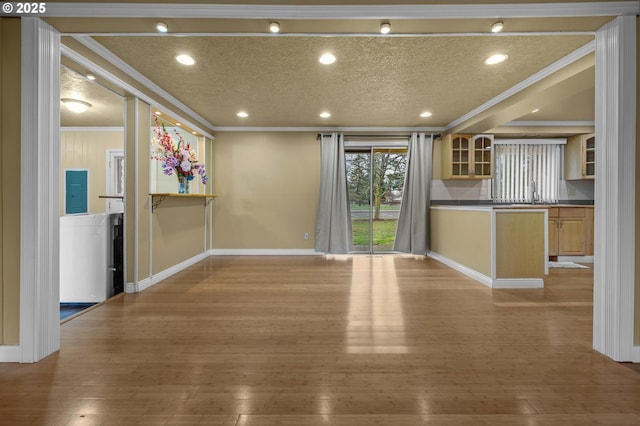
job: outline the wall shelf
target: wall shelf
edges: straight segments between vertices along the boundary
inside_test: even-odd
[[[150,193],[152,200],[152,213],[167,197],[174,198],[203,199],[205,207],[209,205],[218,194],[190,194],[168,193]]]

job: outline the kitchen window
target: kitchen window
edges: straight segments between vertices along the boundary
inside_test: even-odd
[[[562,145],[567,141],[555,139],[548,139],[544,140],[494,140],[495,177],[493,183],[493,198],[495,203],[558,203],[558,189],[560,177]]]

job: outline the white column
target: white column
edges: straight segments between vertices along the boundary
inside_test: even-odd
[[[635,272],[635,179],[636,119],[636,16],[621,16],[596,31],[596,153],[595,200],[595,242],[593,348],[617,361],[631,361],[640,362],[640,351],[633,345]]]
[[[35,362],[59,350],[60,344],[59,296],[59,154],[60,146],[59,135],[60,117],[59,104],[60,34],[38,18],[22,18],[21,111],[21,172],[20,181],[21,205],[20,274],[20,362]]]

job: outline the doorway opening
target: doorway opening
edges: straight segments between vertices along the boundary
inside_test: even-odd
[[[393,252],[394,243],[402,198],[407,160],[407,147],[390,147],[368,146],[369,147],[346,148],[345,153],[348,193],[351,216],[353,253],[386,253]]]

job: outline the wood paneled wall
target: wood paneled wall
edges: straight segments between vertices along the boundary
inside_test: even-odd
[[[106,194],[106,182],[108,150],[124,149],[124,129],[108,130],[89,130],[61,131],[60,202],[60,216],[65,215],[65,169],[89,169],[88,201],[89,213],[105,213],[107,209],[106,200],[97,197]]]

